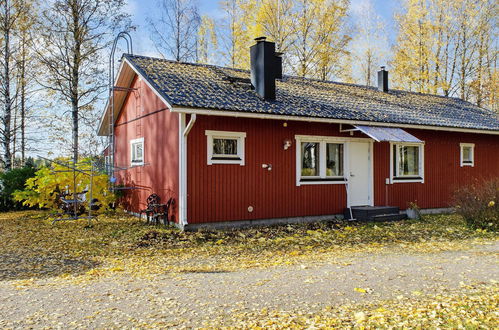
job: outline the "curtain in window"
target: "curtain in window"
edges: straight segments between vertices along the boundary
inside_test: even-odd
[[[343,176],[343,144],[327,143],[326,152],[326,176],[331,177],[338,177]]]
[[[134,143],[132,146],[133,153],[132,155],[133,157],[132,161],[141,161],[143,158],[143,144],[141,143]]]
[[[472,159],[471,154],[471,147],[463,147],[463,161],[467,162],[471,162]]]
[[[419,176],[419,146],[403,146],[399,148],[399,176]]]
[[[301,176],[319,176],[319,148],[320,144],[316,142],[305,142],[301,143],[302,153],[302,167]]]

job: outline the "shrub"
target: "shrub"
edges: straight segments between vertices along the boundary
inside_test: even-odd
[[[476,229],[487,229],[495,231],[499,229],[499,178],[491,180],[480,182],[467,186],[462,187],[454,193],[454,201],[456,210],[465,220],[469,227]]]
[[[36,169],[31,165],[27,165],[21,168],[16,168],[0,174],[0,210],[3,211],[13,210],[17,210],[25,208],[21,203],[15,200],[12,195],[16,190],[24,189],[27,180],[35,176]]]
[[[18,190],[13,193],[14,200],[21,202],[25,205],[33,207],[46,208],[58,210],[59,204],[59,194],[63,191],[73,192],[73,172],[70,168],[54,163],[52,165],[40,168],[32,178],[28,179],[24,190]],[[95,172],[93,177],[92,194],[92,198],[98,200],[97,204],[101,206],[99,211],[105,211],[111,203],[115,200],[115,195],[108,190],[108,175]],[[90,176],[77,172],[76,181],[77,186],[75,191],[78,193],[89,189],[90,183]],[[76,165],[78,169],[89,173],[90,165],[88,159],[84,159]],[[86,200],[90,201],[90,192],[86,192]]]

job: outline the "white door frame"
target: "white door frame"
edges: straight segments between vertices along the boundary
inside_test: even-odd
[[[368,198],[370,206],[374,206],[374,142],[371,138],[367,141],[348,141],[349,146],[348,147],[348,159],[347,164],[348,166],[347,171],[348,175],[346,175],[347,179],[347,190],[346,188],[347,196],[347,208],[351,207],[351,202],[350,195],[351,197],[350,188],[350,170],[351,152],[350,143],[369,143],[368,160],[369,170],[368,177],[369,175],[368,186]]]

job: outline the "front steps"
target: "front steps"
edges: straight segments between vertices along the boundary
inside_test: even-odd
[[[351,206],[352,211],[353,219],[357,221],[398,221],[407,218],[406,214],[400,213],[399,207],[383,206]],[[344,220],[351,220],[350,208],[346,208],[344,211]]]

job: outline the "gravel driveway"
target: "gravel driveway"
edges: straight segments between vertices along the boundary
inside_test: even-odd
[[[41,280],[34,286],[17,286],[15,281],[0,281],[0,328],[51,327],[102,327],[113,328],[139,326],[154,323],[160,326],[184,326],[209,325],[211,319],[240,311],[257,310],[264,308],[290,311],[297,310],[313,311],[326,306],[336,306],[351,302],[363,302],[437,293],[455,289],[464,284],[499,281],[499,241],[467,251],[445,252],[426,254],[391,253],[356,256],[317,265],[303,265],[265,269],[251,269],[238,272],[200,273],[184,273],[176,276],[164,275],[152,279],[128,278],[121,276],[106,278],[83,284],[61,282],[57,287]]]

